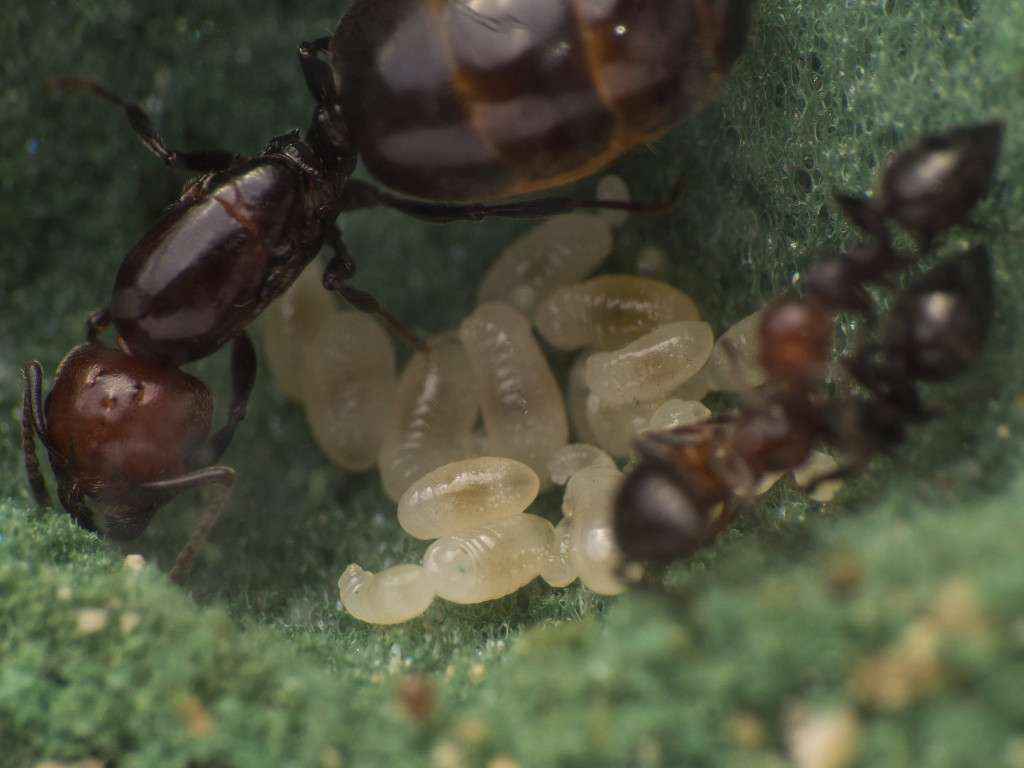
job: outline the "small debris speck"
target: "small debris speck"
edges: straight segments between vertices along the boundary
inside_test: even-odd
[[[434,684],[427,678],[421,675],[410,675],[401,680],[397,689],[397,696],[405,713],[418,722],[423,722],[430,719],[434,712],[436,703]]]
[[[131,633],[138,627],[141,622],[141,617],[137,612],[129,611],[121,615],[119,622],[121,632],[126,635]]]
[[[469,718],[459,722],[455,727],[454,734],[460,741],[468,746],[478,746],[487,741],[490,737],[490,729],[484,721],[476,718]]]
[[[108,613],[105,609],[93,608],[86,608],[78,611],[76,616],[77,626],[79,633],[86,635],[94,634],[101,631],[106,627],[108,619]]]
[[[178,711],[184,722],[186,729],[190,735],[198,739],[205,738],[214,732],[214,722],[208,711],[197,696],[188,696],[178,705]]]
[[[320,768],[343,768],[343,762],[339,753],[333,747],[326,747],[321,751],[320,762]]]
[[[750,713],[738,713],[729,718],[727,725],[727,729],[730,740],[739,747],[752,751],[763,748],[767,740],[767,732],[761,719]]]
[[[465,758],[460,748],[452,742],[448,741],[441,741],[433,749],[431,753],[431,765],[435,768],[463,768],[466,764]]]
[[[798,710],[792,717],[788,728],[787,739],[792,757],[798,768],[843,768],[855,762],[859,747],[860,727],[856,716],[850,709],[809,712]]]

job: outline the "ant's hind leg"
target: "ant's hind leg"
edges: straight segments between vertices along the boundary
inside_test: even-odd
[[[230,444],[237,426],[245,418],[248,404],[255,381],[257,369],[257,360],[254,346],[249,335],[243,332],[234,338],[232,346],[231,372],[232,376],[233,396],[226,424],[211,438],[209,445],[210,456],[203,457],[202,465],[217,462]]]
[[[370,293],[350,286],[346,283],[355,273],[356,266],[341,238],[341,234],[336,225],[332,225],[327,231],[327,241],[334,253],[324,272],[323,283],[325,289],[338,294],[356,309],[377,316],[391,332],[415,350],[422,351],[427,349],[425,342],[414,332],[388,310]]]
[[[121,98],[97,82],[88,78],[66,77],[58,77],[46,81],[50,87],[59,91],[86,91],[122,109],[127,117],[131,127],[147,149],[163,161],[166,165],[194,173],[207,173],[225,170],[241,158],[235,153],[220,149],[192,151],[186,151],[168,148],[147,113],[139,104]]]
[[[494,204],[436,204],[396,196],[360,180],[348,180],[343,193],[342,211],[347,211],[378,207],[388,207],[428,222],[443,223],[466,220],[475,221],[490,217],[513,218],[532,218],[547,217],[576,210],[620,210],[643,214],[663,214],[669,212],[681,196],[684,186],[684,177],[680,175],[667,199],[649,202],[635,202],[557,197],[546,197],[537,199]]]
[[[174,564],[169,573],[170,581],[181,585],[191,568],[194,560],[205,544],[211,530],[228,504],[235,479],[235,473],[231,468],[224,466],[213,466],[170,479],[148,483],[140,487],[145,490],[165,493],[172,495],[195,488],[210,488],[212,494],[205,501],[205,506],[187,542],[177,556]]]
[[[43,376],[40,364],[36,361],[30,361],[23,369],[24,383],[21,425],[22,439],[22,448],[27,476],[36,503],[42,507],[51,507],[52,503],[39,463],[36,451],[36,436],[45,441],[47,432],[45,417],[42,405],[42,382]]]

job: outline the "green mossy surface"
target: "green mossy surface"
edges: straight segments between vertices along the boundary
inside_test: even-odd
[[[122,551],[32,507],[24,483],[19,448],[20,364],[37,357],[49,373],[80,337],[85,315],[105,302],[120,258],[173,197],[182,180],[145,153],[115,113],[92,99],[48,95],[41,84],[51,74],[88,73],[147,103],[171,145],[257,151],[269,137],[307,122],[310,106],[294,56],[296,43],[329,33],[341,8],[325,2],[237,7],[200,1],[179,12],[167,4],[79,2],[72,8],[20,3],[0,19],[0,200],[0,659],[0,766],[95,759],[119,766],[482,765],[503,754],[525,766],[786,765],[788,723],[801,708],[848,707],[859,721],[859,765],[1024,766],[1024,536],[1020,441],[1024,363],[1015,346],[1024,324],[1024,5],[1009,0],[814,2],[763,0],[751,46],[718,105],[619,165],[638,196],[663,194],[677,173],[687,171],[688,194],[671,219],[632,219],[622,231],[606,271],[632,271],[640,247],[656,243],[673,257],[671,279],[695,296],[719,331],[786,286],[818,251],[838,248],[853,236],[829,203],[833,189],[867,190],[887,154],[925,132],[997,116],[1009,123],[997,185],[976,216],[984,234],[954,233],[949,249],[969,234],[990,244],[996,266],[997,302],[990,344],[975,371],[928,394],[947,414],[913,433],[911,444],[893,459],[879,460],[829,508],[808,504],[790,489],[775,490],[719,547],[669,574],[678,602],[637,595],[604,601],[577,587],[557,592],[537,584],[493,604],[463,608],[438,601],[422,619],[389,631],[360,625],[338,610],[335,583],[341,568],[353,561],[373,569],[413,559],[422,549],[400,531],[375,475],[343,477],[315,449],[301,415],[261,376],[248,418],[225,459],[241,473],[234,501],[184,592],[169,585],[157,566],[135,576],[121,567]],[[425,333],[449,327],[470,311],[482,271],[525,222],[429,227],[386,211],[345,217],[345,238],[360,263],[359,282]],[[931,637],[931,676],[903,700],[882,700],[863,679],[873,660],[897,656],[909,633]],[[133,550],[165,569],[188,532],[196,502],[189,497],[165,509]],[[416,723],[397,705],[396,685],[418,672],[437,686],[438,706],[426,723]],[[221,354],[197,367],[224,397],[226,362]],[[849,593],[837,593],[838,563],[861,576]],[[737,738],[740,719],[761,724],[763,740]],[[106,624],[91,634],[80,627],[95,608]]]

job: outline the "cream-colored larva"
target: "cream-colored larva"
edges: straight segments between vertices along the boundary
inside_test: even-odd
[[[402,623],[418,616],[427,610],[435,597],[435,588],[430,576],[422,566],[415,564],[405,564],[392,567],[375,574],[352,563],[342,574],[338,583],[341,603],[352,616],[367,623],[386,625]]]
[[[454,462],[435,469],[413,483],[402,496],[398,505],[398,520],[404,530],[415,538],[426,540],[453,535],[490,521],[520,514],[536,499],[540,484],[537,474],[528,466],[516,460],[496,457],[478,457]]]
[[[438,596],[455,603],[476,603],[496,599],[512,593],[539,576],[549,559],[554,540],[554,527],[546,520],[531,514],[518,514],[439,539],[429,546],[423,558],[423,567],[432,577]]]
[[[585,443],[571,443],[558,450],[551,458],[548,465],[549,472],[553,482],[558,485],[565,485],[574,474],[590,466],[602,466],[608,468],[618,468],[610,455],[596,446]]]
[[[640,250],[636,257],[636,269],[638,275],[652,279],[665,280],[669,270],[669,260],[667,255],[661,248],[654,246],[646,246]]]
[[[680,321],[661,326],[619,349],[611,352],[594,353],[586,363],[585,380],[591,392],[608,406],[622,405],[635,400],[648,401],[664,398],[692,377],[704,366],[715,343],[710,325],[699,321]]]
[[[659,404],[655,401],[646,402],[636,401],[614,406],[607,405],[594,395],[589,395],[587,402],[587,417],[593,431],[595,444],[617,459],[624,459],[632,456],[635,439],[646,427]]]
[[[395,408],[396,388],[394,352],[391,338],[376,320],[361,311],[337,312],[326,319],[305,347],[305,371],[304,400],[308,419],[315,440],[328,457],[341,468],[351,471],[363,471],[375,465],[384,431]]]
[[[759,340],[761,309],[740,320],[723,333],[716,342],[705,368],[700,375],[706,378],[710,390],[744,392],[765,383],[765,375],[759,364],[760,344]]]
[[[578,355],[570,368],[567,388],[566,403],[573,436],[577,442],[592,444],[596,443],[595,433],[590,426],[587,414],[587,402],[590,392],[585,381],[585,369],[587,360],[592,352],[583,352]]]
[[[428,351],[415,354],[402,373],[398,383],[395,416],[386,429],[378,458],[378,464],[385,491],[396,502],[414,481],[436,468],[472,455],[470,436],[478,414],[478,393],[476,381],[460,342],[455,334],[442,334],[428,339]]]
[[[571,285],[593,273],[611,253],[613,242],[612,228],[609,222],[595,215],[586,213],[573,213],[552,217],[530,230],[510,244],[488,270],[478,292],[478,303],[501,301],[510,304],[529,315],[538,303],[558,287]]]
[[[570,559],[580,580],[586,587],[599,594],[612,595],[621,593],[626,588],[617,575],[622,559],[612,531],[612,521],[614,502],[623,478],[620,471],[601,467],[590,467],[575,474],[569,481],[563,501],[563,517],[568,519]]]
[[[833,473],[839,468],[839,464],[832,456],[820,451],[812,451],[807,460],[799,467],[793,470],[794,480],[799,487],[806,488],[814,483],[817,479]],[[812,499],[821,502],[830,502],[842,487],[843,481],[839,479],[822,481],[807,495]]]
[[[660,326],[671,322],[700,320],[700,313],[692,299],[671,285],[647,278],[630,275],[604,275],[576,284],[557,289],[539,304],[534,314],[534,321],[541,335],[554,347],[564,350],[592,347],[601,350],[618,349]]]
[[[651,417],[645,430],[656,431],[667,430],[698,423],[710,418],[713,412],[701,403],[696,401],[686,401],[679,399],[669,399],[660,404]]]
[[[602,177],[598,182],[596,190],[596,199],[600,201],[623,202],[627,203],[631,200],[628,186],[620,176],[610,174]],[[613,227],[618,227],[625,223],[629,216],[629,212],[625,210],[613,209],[601,210],[596,214]]]
[[[562,392],[525,316],[509,305],[489,302],[480,306],[462,323],[459,334],[479,386],[480,405],[488,437],[488,446],[490,454],[515,458],[535,469],[543,484],[547,482],[547,461],[553,453],[568,442],[569,429]]]
[[[572,557],[571,518],[564,518],[555,526],[552,546],[540,575],[551,587],[563,588],[572,583],[577,577],[576,567]]]
[[[303,397],[306,377],[305,360],[305,346],[311,342],[323,321],[340,311],[332,295],[322,285],[322,270],[318,261],[307,267],[287,290],[265,310],[259,322],[264,364],[270,371],[278,388],[288,398],[300,402]]]

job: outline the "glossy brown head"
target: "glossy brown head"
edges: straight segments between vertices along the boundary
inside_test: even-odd
[[[784,299],[775,302],[765,309],[761,319],[760,336],[760,364],[770,379],[782,382],[797,383],[820,379],[828,362],[832,345],[833,327],[832,316],[816,302],[799,299]]]
[[[74,482],[88,495],[113,501],[141,484],[181,475],[189,470],[192,453],[207,440],[211,426],[213,402],[209,390],[197,379],[173,367],[165,367],[98,344],[84,344],[71,351],[62,362],[44,408],[46,424],[45,440],[55,472],[62,482]]]

